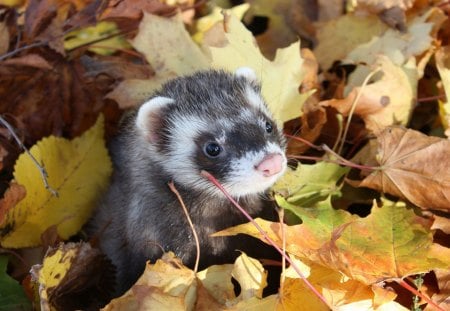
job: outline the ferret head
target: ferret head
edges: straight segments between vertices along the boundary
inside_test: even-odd
[[[285,142],[279,127],[273,119],[260,94],[260,86],[253,71],[248,68],[240,68],[233,74],[220,71],[209,70],[173,80],[165,84],[159,92],[141,106],[136,117],[136,127],[152,157],[160,164],[169,175],[168,178],[189,189],[218,193],[215,187],[201,175],[201,171],[205,170],[217,178],[232,196],[239,197],[263,192],[273,184],[286,168]]]

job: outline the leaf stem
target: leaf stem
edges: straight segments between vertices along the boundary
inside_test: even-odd
[[[337,154],[341,154],[342,150],[343,149],[345,140],[347,136],[352,117],[356,108],[357,104],[362,96],[363,90],[366,86],[371,78],[377,73],[382,70],[378,68],[379,69],[373,70],[375,71],[370,72],[364,80],[357,95],[353,101],[352,104],[347,120],[343,134],[341,139],[341,143],[338,150]]]
[[[403,280],[397,280],[397,283],[415,295],[418,296],[424,300],[435,308],[440,311],[444,311],[444,309],[443,309],[433,302],[430,298],[426,296],[416,289],[411,286],[406,282]]]
[[[208,179],[212,183],[216,186],[239,211],[252,223],[268,243],[274,247],[293,268],[296,272],[303,280],[308,288],[326,305],[331,308],[327,301],[314,287],[306,278],[301,271],[290,258],[290,257],[285,254],[267,234],[262,228],[237,202],[227,191],[219,182],[213,175],[206,171],[202,170],[201,175]]]
[[[40,164],[37,160],[25,146],[21,141],[10,124],[1,116],[0,117],[0,123],[5,127],[6,127],[14,139],[21,149],[23,149],[38,169],[40,173],[45,187],[53,196],[57,197],[59,196],[57,191],[50,186],[48,182],[48,174],[44,166]]]
[[[168,185],[170,189],[177,197],[179,201],[187,219],[193,233],[194,238],[196,246],[197,253],[196,255],[196,259],[194,267],[194,272],[197,273],[199,264],[200,256],[200,245],[197,233],[190,217],[188,211],[180,194],[176,188],[173,182],[174,181],[172,181],[168,183]]]

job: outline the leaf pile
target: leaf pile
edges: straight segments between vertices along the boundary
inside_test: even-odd
[[[30,0],[26,1],[0,1],[0,107],[5,127],[0,128],[0,163],[3,197],[0,202],[0,308],[28,309],[39,306],[42,310],[95,309],[103,305],[105,310],[172,309],[275,310],[450,310],[448,277],[450,273],[450,102],[450,4],[445,1],[317,1],[314,7],[311,2],[286,0],[208,1],[183,0],[89,1]],[[269,279],[263,264],[243,253],[234,264],[214,266],[200,272],[192,271],[170,252],[155,263],[148,263],[145,273],[124,296],[108,301],[114,273],[109,261],[87,242],[72,243],[83,238],[83,225],[87,222],[101,193],[107,188],[112,166],[105,146],[125,109],[135,107],[171,78],[210,68],[233,71],[242,66],[252,67],[262,82],[262,93],[278,121],[284,125],[292,166],[273,188],[274,196],[284,215],[284,223],[255,219],[275,244],[286,252],[293,264],[283,269],[278,295],[262,296]],[[219,231],[216,236],[246,233],[267,242],[255,226],[250,223]],[[309,289],[299,272],[311,283],[318,295]]]

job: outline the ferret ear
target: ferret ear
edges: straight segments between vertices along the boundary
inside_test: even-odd
[[[258,79],[256,74],[252,68],[248,67],[239,67],[235,72],[236,75],[240,77],[243,77],[253,82],[258,83]]]
[[[167,97],[158,96],[153,98],[152,98],[146,102],[139,108],[136,119],[136,125],[140,132],[151,142],[155,142],[158,140],[158,136],[157,131],[160,127],[161,123],[160,112],[162,108],[174,102],[174,100]]]

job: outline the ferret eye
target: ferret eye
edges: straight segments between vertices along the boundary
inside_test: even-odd
[[[213,158],[218,156],[221,152],[222,151],[222,147],[219,144],[212,142],[208,143],[207,143],[204,148],[204,151],[206,155]]]
[[[265,125],[265,129],[267,133],[272,133],[273,131],[273,126],[270,122],[266,121]]]

